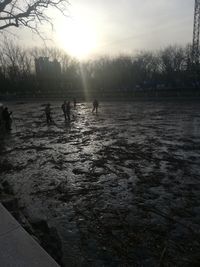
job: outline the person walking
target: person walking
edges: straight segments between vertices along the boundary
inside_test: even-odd
[[[95,110],[97,115],[98,111],[99,104],[96,98],[93,102],[93,107],[92,114],[93,112],[94,114]]]

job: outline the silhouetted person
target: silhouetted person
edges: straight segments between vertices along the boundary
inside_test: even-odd
[[[76,108],[76,103],[77,105],[76,98],[73,99],[74,104],[74,108]]]
[[[46,118],[47,123],[51,123],[52,121],[51,115],[51,111],[50,104],[48,103],[45,108],[45,112]]]
[[[3,123],[3,116],[2,118],[3,109],[4,109],[2,104],[0,102],[0,128],[4,126]]]
[[[66,112],[69,123],[70,121],[70,116],[71,108],[70,101],[68,101],[66,107]]]
[[[61,107],[62,108],[65,120],[66,121],[67,120],[66,116],[67,106],[67,104],[65,100]]]
[[[92,114],[93,112],[94,114],[95,110],[97,115],[99,105],[98,101],[95,99],[93,102],[93,107]]]
[[[11,116],[12,112],[9,112],[7,107],[5,107],[2,112],[2,118],[3,120],[5,125],[5,129],[7,130],[11,130],[11,125],[12,121]]]

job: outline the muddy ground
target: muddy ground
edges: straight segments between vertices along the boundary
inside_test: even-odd
[[[9,103],[9,108],[14,110],[12,132],[1,137],[1,148],[0,167],[1,183],[8,184],[12,189],[13,194],[18,201],[19,210],[32,226],[39,222],[43,222],[44,227],[40,225],[40,229],[48,230],[46,234],[46,243],[54,243],[53,239],[48,238],[53,230],[60,246],[54,245],[54,251],[50,254],[59,254],[59,262],[64,266],[163,266],[200,266],[200,105],[196,102],[183,103],[177,102],[167,103],[161,102],[107,103],[101,103],[98,115],[92,115],[91,110],[91,105],[86,103],[78,104],[77,109],[72,109],[73,117],[71,124],[65,123],[60,108],[61,102],[52,103],[54,124],[47,126],[43,113],[44,105],[40,103]],[[39,237],[36,230],[35,235]]]

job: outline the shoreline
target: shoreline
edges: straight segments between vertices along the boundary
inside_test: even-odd
[[[194,102],[200,101],[200,96],[195,96],[191,97],[141,97],[125,98],[121,99],[117,98],[109,99],[99,98],[98,97],[99,101],[106,103],[121,102],[127,103],[136,102],[154,102],[152,101],[159,102],[175,102],[175,101],[179,102],[184,101],[182,102],[187,102],[196,101]],[[23,104],[23,102],[28,103],[46,102],[49,101],[54,102],[63,101],[63,99],[70,99],[66,97],[57,97],[59,98],[51,97],[46,97],[40,98],[42,97],[38,98],[26,98],[4,99],[0,98],[0,101],[3,102],[9,102],[19,104]],[[89,103],[93,101],[93,99],[87,99],[89,100],[83,99],[78,99],[77,104],[77,105],[81,103]]]
[[[0,182],[0,192],[1,194],[0,198],[0,202],[10,213],[17,221],[29,234],[55,261],[62,267],[63,266],[62,259],[62,247],[61,242],[59,236],[55,227],[49,227],[47,220],[41,219],[36,220],[38,221],[33,221],[29,215],[25,208],[20,205],[19,200],[13,190],[12,186],[5,180]]]

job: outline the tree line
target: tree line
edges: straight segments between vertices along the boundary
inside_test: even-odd
[[[141,51],[134,55],[121,55],[113,57],[106,56],[98,58],[82,63],[66,54],[65,52],[56,48],[35,48],[27,49],[15,44],[11,41],[5,40],[0,48],[0,95],[3,96],[45,96],[64,96],[70,95],[77,96],[92,95],[103,96],[110,95],[114,96],[126,94],[141,94],[141,92],[156,92],[161,95],[168,91],[193,91],[199,89],[200,85],[199,72],[199,66],[192,63],[191,49],[190,45],[183,47],[177,45],[169,46],[158,51]],[[51,60],[56,59],[60,64],[60,73],[43,77],[35,72],[35,60],[41,57],[45,57]]]

